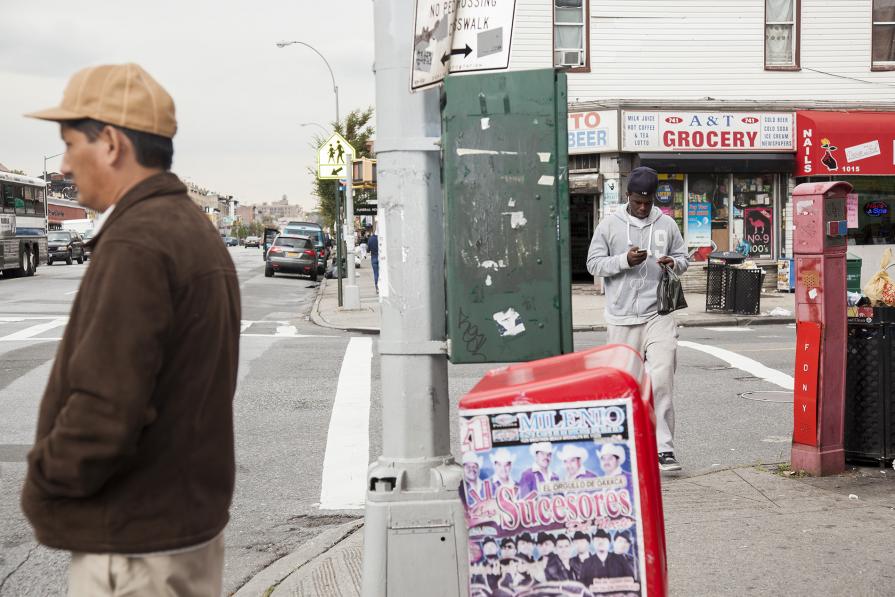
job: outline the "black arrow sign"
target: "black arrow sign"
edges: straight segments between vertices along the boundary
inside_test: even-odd
[[[450,56],[463,54],[464,58],[469,56],[473,50],[467,43],[464,49],[452,49],[449,54],[446,52],[443,56],[441,60],[442,64],[445,64],[450,58]]]
[[[343,169],[343,167],[338,167],[340,168],[335,168],[332,170],[331,175],[338,175]]]

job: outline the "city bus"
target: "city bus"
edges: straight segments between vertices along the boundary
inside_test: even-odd
[[[41,179],[0,171],[0,269],[5,277],[33,276],[42,258],[47,256],[47,212],[46,183]]]

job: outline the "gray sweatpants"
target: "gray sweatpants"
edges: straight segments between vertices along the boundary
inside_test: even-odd
[[[608,344],[626,344],[638,351],[645,360],[647,369],[651,379],[656,419],[656,431],[658,452],[670,452],[674,450],[673,444],[674,426],[673,387],[676,367],[677,327],[671,315],[658,315],[644,324],[634,325],[608,325]]]

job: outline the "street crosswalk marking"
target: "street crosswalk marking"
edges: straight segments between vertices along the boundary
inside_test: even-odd
[[[753,376],[791,391],[794,389],[794,378],[789,375],[775,369],[766,366],[759,362],[734,352],[714,346],[687,341],[679,340],[679,346],[699,351],[718,358],[726,362],[731,366],[746,372]]]
[[[372,348],[372,339],[365,337],[351,337],[342,363],[328,431],[321,486],[320,509],[327,510],[362,509],[365,502],[367,470],[369,459],[369,417],[371,392]]]
[[[65,326],[68,321],[68,317],[56,316],[0,316],[0,324],[28,323],[32,325],[0,337],[0,342],[23,342],[58,341],[62,339],[60,335],[46,336],[40,335]],[[242,320],[240,328],[241,336],[249,337],[282,339],[291,338],[297,339],[304,338],[341,338],[342,336],[327,334],[301,334],[295,326],[286,321],[272,320]],[[259,329],[251,331],[256,325]]]
[[[68,317],[57,317],[43,323],[32,325],[26,328],[5,336],[0,337],[0,341],[17,341],[33,339],[38,340],[52,340],[52,338],[34,338],[34,337],[51,330],[65,325],[68,321]]]

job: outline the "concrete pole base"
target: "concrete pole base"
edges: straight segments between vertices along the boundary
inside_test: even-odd
[[[343,288],[343,308],[349,310],[359,310],[361,306],[358,286],[354,285],[346,285]]]
[[[468,594],[468,559],[465,513],[457,488],[462,480],[462,470],[456,463],[433,466],[434,460],[397,461],[381,458],[370,467],[369,489],[366,502],[362,597],[406,597],[410,596],[461,597]],[[412,481],[425,483],[409,489]]]
[[[791,454],[791,468],[795,471],[803,471],[813,476],[827,476],[843,473],[845,468],[844,448],[838,448],[825,450],[819,447],[793,443]]]

